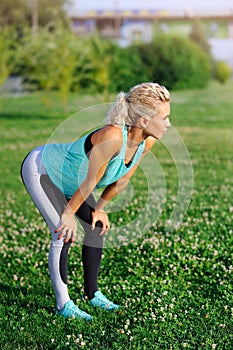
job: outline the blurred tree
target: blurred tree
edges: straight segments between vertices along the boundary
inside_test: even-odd
[[[89,91],[98,92],[102,94],[104,100],[108,101],[110,97],[110,93],[114,92],[114,93],[122,89],[127,90],[132,86],[141,81],[146,80],[147,76],[145,72],[143,64],[137,51],[133,47],[124,48],[120,47],[112,41],[100,37],[98,33],[96,33],[87,40],[86,46],[90,48],[85,62],[90,62],[84,66],[90,70],[85,75],[81,75],[85,85]]]
[[[66,26],[68,25],[69,21],[67,14],[65,10],[65,6],[67,6],[72,2],[69,0],[30,0],[33,1],[37,1],[38,5],[38,25],[40,26],[44,26],[48,25],[52,28],[57,22],[61,23]]]
[[[230,79],[232,71],[231,72],[231,67],[226,62],[222,61],[217,61],[215,65],[215,76],[216,80],[223,84],[227,82]]]
[[[210,63],[211,75],[213,76],[215,75],[215,71],[216,65],[214,58],[212,55],[211,50],[211,45],[210,45],[208,40],[207,31],[206,31],[203,23],[201,23],[200,19],[196,18],[193,23],[192,29],[190,35],[190,39],[195,43],[208,55]]]
[[[123,90],[126,91],[130,89],[133,86],[137,84],[142,81],[148,81],[151,74],[147,74],[145,65],[143,63],[140,56],[137,51],[137,46],[133,45],[128,47],[120,47],[116,45],[112,51],[112,55],[110,67],[110,78],[111,76],[110,85],[110,91],[115,93],[115,92]]]
[[[110,68],[115,50],[115,45],[112,41],[105,39],[101,38],[99,34],[95,33],[94,35],[84,38],[79,38],[82,42],[82,50],[80,50],[77,59],[77,66],[75,74],[76,76],[73,88],[76,91],[80,87],[90,93],[97,92],[101,93],[104,100],[108,100],[109,96],[109,90],[111,83]]]
[[[96,87],[97,91],[103,94],[104,99],[108,99],[110,80],[109,68],[111,60],[111,54],[114,44],[108,40],[103,40],[97,33],[91,37],[90,40],[91,51],[90,52],[90,60],[92,63],[92,79]]]
[[[177,90],[181,89],[202,88],[206,86],[210,78],[210,58],[197,44],[181,36],[178,36],[163,34],[156,36],[154,43],[138,45],[138,52],[144,65],[144,70],[149,76],[149,80],[161,83],[169,89]]]
[[[34,38],[31,31],[27,33],[24,33],[21,46],[17,58],[17,63],[15,68],[15,72],[23,77],[26,82],[38,89],[38,88],[47,91],[44,102],[49,108],[50,104],[50,92],[53,90],[59,91],[64,110],[66,112],[68,94],[76,80],[75,72],[77,67],[79,54],[82,56],[82,52],[84,51],[82,40],[72,33],[61,27],[51,32],[46,28],[42,29],[39,35]]]
[[[15,34],[13,30],[9,28],[3,28],[5,29],[0,28],[0,87],[2,86],[10,74],[13,68],[14,64],[14,59],[17,42],[15,39]]]
[[[205,30],[202,24],[199,19],[195,19],[194,21],[190,35],[190,39],[200,46],[207,54],[211,55],[210,50],[210,45],[208,41],[207,34],[206,36]]]
[[[0,25],[4,27],[9,25],[13,25],[18,28],[20,28],[26,25],[34,27],[38,25],[38,27],[49,25],[53,27],[57,22],[65,24],[69,24],[69,21],[64,7],[70,4],[70,0],[16,0],[0,0]]]
[[[3,28],[9,25],[24,25],[28,22],[27,21],[29,14],[29,8],[27,2],[24,0],[16,0],[18,1],[10,0],[1,0],[0,3],[0,24]]]

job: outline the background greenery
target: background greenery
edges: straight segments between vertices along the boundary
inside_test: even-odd
[[[177,185],[175,164],[162,144],[157,143],[153,150],[165,173],[167,184],[167,199],[163,212],[158,221],[144,236],[128,245],[105,250],[100,277],[100,289],[113,300],[120,303],[122,307],[118,314],[94,310],[80,300],[83,282],[81,259],[81,245],[77,243],[71,248],[69,270],[69,287],[71,296],[79,306],[95,316],[91,324],[78,320],[64,320],[53,315],[54,299],[48,276],[47,261],[50,237],[46,226],[34,207],[20,180],[20,166],[24,157],[33,147],[45,143],[56,128],[76,111],[85,107],[103,102],[102,94],[96,96],[68,94],[67,111],[65,118],[58,95],[52,91],[50,95],[50,107],[43,103],[48,94],[39,92],[17,98],[10,97],[2,99],[0,117],[1,129],[1,152],[0,241],[0,348],[5,350],[44,349],[165,349],[220,349],[231,350],[233,341],[232,249],[233,173],[232,151],[233,147],[232,131],[233,85],[232,81],[224,85],[212,82],[205,90],[176,91],[172,93],[172,105],[171,120],[183,138],[191,156],[195,177],[192,201],[180,227],[168,234],[165,229],[165,222],[175,205]],[[135,188],[141,189],[137,193],[139,204],[146,191],[140,180],[138,171],[133,179]],[[133,211],[127,208],[121,212],[121,220],[135,217]],[[82,127],[95,124],[98,116],[93,115],[93,119],[83,120]],[[110,214],[113,225],[119,220],[118,214]],[[135,211],[143,209],[134,205]]]
[[[127,91],[131,87],[142,81],[156,81],[171,90],[202,88],[206,87],[210,79],[214,78],[224,84],[231,76],[231,68],[225,63],[219,63],[214,60],[210,53],[209,45],[201,26],[200,22],[195,22],[189,38],[182,36],[161,33],[157,33],[150,44],[136,43],[127,47],[121,47],[112,41],[101,38],[97,32],[88,36],[78,37],[65,25],[54,25],[52,29],[49,24],[43,28],[36,34],[29,27],[24,27],[19,30],[15,27],[11,26],[0,27],[0,87],[6,81],[9,76],[22,76],[25,90],[45,90],[47,98],[44,102],[49,105],[48,94],[52,91],[58,91],[65,111],[66,111],[68,95],[70,91],[86,93],[102,93],[107,101],[110,93],[116,93],[123,88]]]
[[[189,40],[181,36],[163,34],[157,35],[152,43],[148,44],[141,43],[124,48],[120,47],[112,41],[100,38],[98,33],[85,37],[78,37],[65,28],[59,27],[52,31],[48,28],[41,29],[39,34],[35,36],[30,30],[24,30],[16,43],[17,36],[12,28],[4,29],[0,38],[5,43],[4,51],[10,53],[5,59],[5,67],[10,60],[14,64],[9,69],[9,74],[19,75],[23,77],[29,88],[52,90],[56,89],[66,94],[71,90],[105,91],[116,92],[121,87],[129,88],[139,81],[156,81],[165,85],[170,89],[205,87],[211,75],[211,56],[194,40]],[[6,45],[13,41],[14,45]],[[13,32],[13,40],[10,40]]]
[[[0,7],[0,23],[1,27],[7,27],[13,25],[19,32],[23,28],[32,26],[33,18],[33,13],[37,12],[37,22],[38,27],[50,26],[51,28],[58,24],[69,25],[69,20],[65,8],[72,2],[69,0],[28,0],[1,0]]]

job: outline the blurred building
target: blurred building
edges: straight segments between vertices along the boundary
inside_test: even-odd
[[[157,10],[109,10],[77,11],[70,16],[73,30],[77,35],[86,35],[98,31],[103,37],[113,39],[117,41],[120,46],[127,46],[137,42],[150,42],[155,32],[160,31],[185,35],[189,35],[192,29],[193,22],[197,17],[204,26],[214,57],[225,60],[233,67],[233,4],[231,12],[229,9],[217,10],[197,10],[193,11],[185,9],[172,11],[164,10],[165,11]]]

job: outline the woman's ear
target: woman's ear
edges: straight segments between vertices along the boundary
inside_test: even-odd
[[[144,130],[145,129],[147,128],[149,123],[148,119],[147,119],[144,117],[142,117],[141,120],[141,126]]]

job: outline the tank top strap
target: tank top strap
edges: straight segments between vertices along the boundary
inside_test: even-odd
[[[123,138],[122,151],[123,155],[125,154],[127,142],[128,134],[128,128],[125,124],[123,127],[122,134],[123,132]]]

